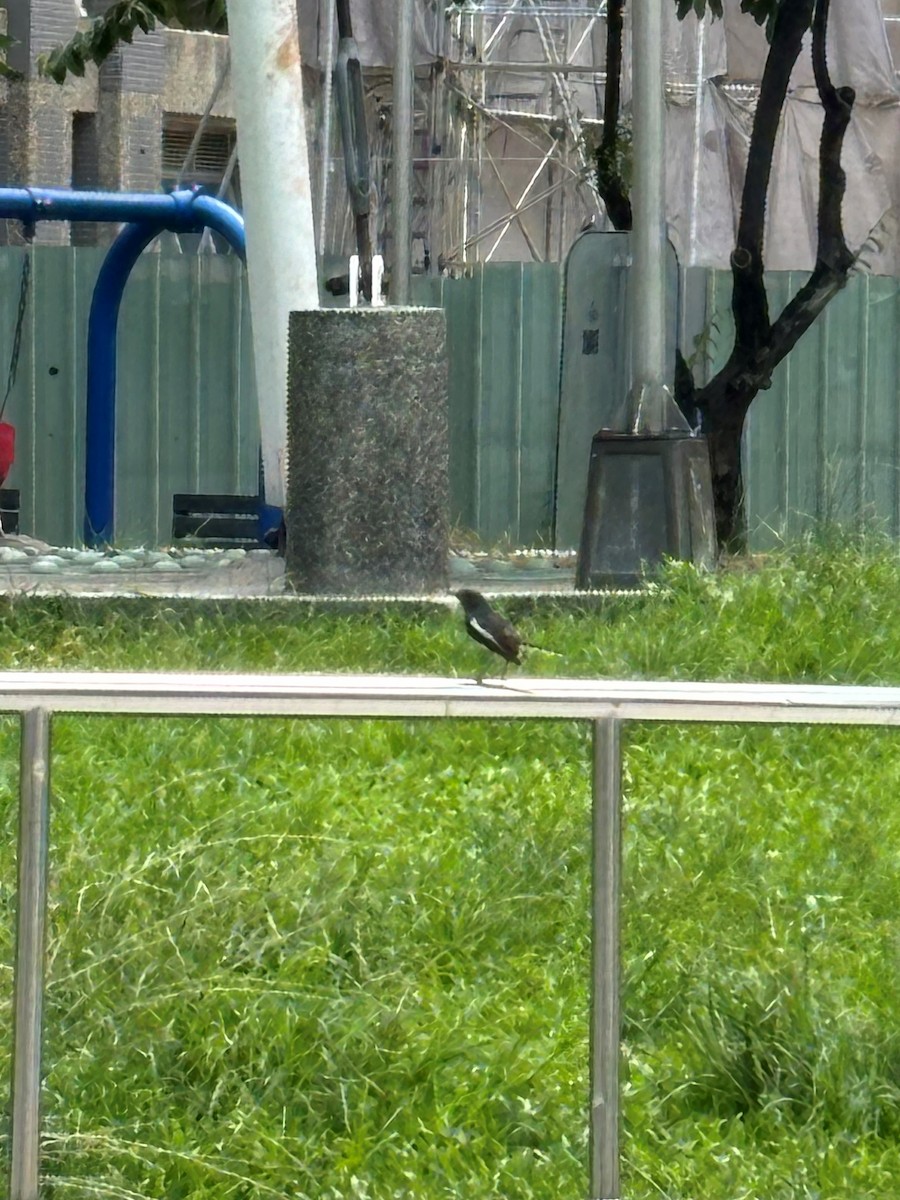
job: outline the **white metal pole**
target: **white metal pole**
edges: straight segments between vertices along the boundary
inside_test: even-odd
[[[331,138],[333,95],[334,84],[333,80],[336,34],[334,0],[327,0],[324,7],[326,32],[325,53],[325,63],[323,83],[323,106],[319,201],[319,253],[324,255],[326,245],[328,206],[328,196],[331,168]]]
[[[632,360],[632,387],[628,433],[658,433],[668,429],[689,430],[666,386],[666,265],[663,10],[660,0],[636,0],[632,6],[633,126],[634,165],[631,302]]]
[[[634,158],[633,263],[635,301],[633,308],[634,383],[663,382],[665,370],[665,309],[664,140],[663,123],[664,105],[662,43],[662,7],[658,0],[638,0],[633,6],[633,133]]]
[[[393,159],[392,204],[393,263],[391,273],[389,298],[392,304],[408,304],[410,296],[411,254],[412,161],[413,143],[413,0],[398,0],[393,85],[392,152]]]
[[[697,63],[695,75],[695,97],[691,184],[691,201],[687,266],[696,266],[700,201],[700,181],[699,170],[702,150],[703,108],[706,64],[705,60],[706,38],[708,26],[707,16],[703,16],[697,20]]]
[[[317,269],[296,0],[227,0],[231,52],[233,97],[236,117],[247,247],[255,365],[267,503],[283,507],[286,495],[288,318],[290,311],[318,308]]]

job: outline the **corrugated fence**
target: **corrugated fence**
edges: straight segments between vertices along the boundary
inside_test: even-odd
[[[485,541],[529,545],[548,540],[552,526],[559,403],[561,276],[559,264],[499,263],[475,268],[469,277],[458,279],[414,279],[413,301],[446,307],[449,351],[451,518],[455,525],[478,533]]]
[[[143,256],[126,291],[120,322],[117,442],[117,539],[123,544],[165,544],[171,540],[172,496],[178,492],[253,494],[257,488],[258,435],[248,309],[241,265],[231,256],[169,254],[164,251]],[[900,538],[900,398],[898,394],[898,279],[862,276],[853,280],[775,374],[772,387],[754,403],[747,440],[748,508],[756,544],[763,547],[823,520],[877,523]],[[446,307],[449,335],[452,521],[488,542],[527,545],[551,542],[556,489],[563,276],[559,264],[501,264],[480,265],[465,279],[414,279],[414,301]],[[85,346],[91,292],[104,251],[37,246],[17,380],[5,415],[17,428],[17,459],[6,486],[21,491],[20,529],[59,545],[79,542],[83,515]],[[689,305],[697,330],[682,332],[682,346],[705,327],[715,341],[713,360],[725,354],[729,339],[730,278],[726,272],[690,272],[686,290],[706,303]],[[23,249],[0,249],[0,388],[3,392],[15,324]],[[776,312],[802,280],[781,274],[769,278],[772,312]],[[621,327],[600,330],[606,356],[622,355]],[[571,454],[562,470],[579,470]],[[621,281],[611,282],[611,294],[621,295]]]

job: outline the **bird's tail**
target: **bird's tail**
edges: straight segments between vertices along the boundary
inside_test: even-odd
[[[529,642],[522,642],[521,644],[528,649],[552,656],[557,657],[564,657],[561,653],[549,649],[537,644]]]

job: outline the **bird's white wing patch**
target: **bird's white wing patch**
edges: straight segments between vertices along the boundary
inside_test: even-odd
[[[469,625],[483,637],[501,650],[500,644],[492,634],[477,622],[476,618],[469,617]]]

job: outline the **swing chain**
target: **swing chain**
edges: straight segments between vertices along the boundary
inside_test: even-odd
[[[27,310],[28,296],[31,278],[32,256],[35,229],[33,225],[25,225],[23,231],[26,241],[25,251],[22,267],[16,324],[14,334],[5,395],[0,406],[0,422],[3,416],[17,377],[24,321]]]

